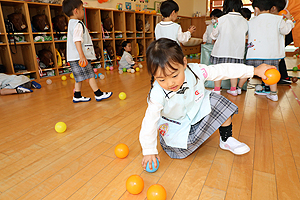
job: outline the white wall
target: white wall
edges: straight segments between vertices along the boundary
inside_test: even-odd
[[[186,16],[192,16],[193,13],[199,11],[197,12],[201,12],[202,15],[205,15],[206,11],[206,0],[175,0],[178,4],[180,9],[179,10],[179,15]],[[123,9],[125,9],[125,2],[131,2],[132,6],[132,9],[135,10],[135,4],[140,2],[138,1],[140,0],[136,0],[136,2],[129,0],[110,0],[107,2],[99,4],[97,0],[87,0],[83,2],[88,2],[87,6],[95,7],[108,8],[116,9],[117,2],[118,3],[122,3],[123,5]],[[142,5],[142,9],[146,4],[149,8],[154,8],[154,0],[147,0],[150,2],[148,3],[139,3]],[[155,0],[158,1],[163,1],[161,0]]]

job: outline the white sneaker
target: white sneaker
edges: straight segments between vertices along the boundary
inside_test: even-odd
[[[229,90],[227,90],[227,93],[233,95],[233,96],[237,96],[238,95],[237,90],[233,91]]]
[[[33,92],[33,91],[27,88],[26,88],[19,86],[16,88],[16,90],[18,94],[23,93],[29,93]]]
[[[242,92],[241,88],[237,88],[237,93],[239,96]]]
[[[278,95],[276,94],[277,95],[273,95],[269,93],[269,94],[266,95],[267,98],[273,101],[277,102],[278,100]]]
[[[221,91],[215,91],[214,89],[210,91],[213,92],[217,94],[221,95]]]
[[[85,102],[91,101],[91,98],[84,97],[78,98],[73,97],[73,101],[74,103]]]
[[[112,96],[113,93],[111,92],[102,92],[104,93],[100,96],[95,96],[96,101],[100,101],[104,99],[107,99]]]
[[[229,137],[226,142],[223,142],[220,136],[220,145],[219,143],[220,148],[224,150],[228,150],[232,152],[233,154],[238,155],[242,155],[248,153],[250,150],[250,148],[244,143],[239,142],[239,141],[232,137]]]

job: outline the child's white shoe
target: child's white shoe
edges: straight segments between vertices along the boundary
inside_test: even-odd
[[[81,96],[83,97],[77,98],[73,97],[73,103],[86,102],[91,101],[91,98],[85,97]]]
[[[221,95],[221,91],[215,91],[214,89],[210,91],[213,92],[217,94]]]
[[[237,88],[237,93],[239,96],[242,92],[241,88]]]
[[[277,95],[273,95],[269,93],[269,94],[266,95],[267,98],[273,101],[277,102],[278,100],[278,95],[276,94]]]
[[[232,90],[227,90],[227,93],[233,95],[233,96],[237,96],[238,94],[237,90],[231,91]]]
[[[223,142],[220,136],[220,145],[219,143],[220,148],[224,150],[228,150],[232,152],[233,154],[238,155],[242,155],[248,153],[250,150],[250,148],[244,143],[239,142],[239,141],[232,137],[229,137],[226,142]]]
[[[111,92],[102,92],[104,93],[100,96],[95,96],[96,101],[99,101],[110,98],[111,97],[113,93]]]

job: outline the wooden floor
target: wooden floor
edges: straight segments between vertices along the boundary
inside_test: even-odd
[[[251,150],[248,154],[241,156],[235,156],[230,152],[221,150],[218,146],[219,136],[218,131],[202,146],[188,158],[179,160],[169,158],[159,145],[159,154],[161,158],[160,169],[155,173],[151,174],[144,171],[141,166],[142,155],[138,137],[141,123],[147,106],[146,99],[150,84],[150,80],[144,67],[140,72],[133,74],[124,73],[120,75],[117,71],[106,72],[104,80],[96,80],[103,91],[114,91],[112,99],[97,102],[92,98],[92,102],[73,104],[72,99],[74,80],[62,81],[58,79],[54,80],[52,84],[48,86],[43,80],[41,89],[29,94],[0,96],[0,199],[6,200],[15,199],[75,200],[92,199],[102,200],[125,199],[131,200],[146,199],[146,192],[150,185],[158,183],[164,186],[167,192],[167,199],[182,200],[207,199],[248,200],[300,199],[300,184],[299,180],[300,170],[300,107],[294,95],[300,96],[300,83],[292,85],[292,89],[288,86],[279,86],[279,102],[273,102],[262,96],[254,96],[254,90],[250,89],[238,97],[228,96],[225,91],[221,93],[239,106],[239,113],[233,117],[233,135],[250,146]],[[134,174],[138,174],[144,179],[145,185],[143,192],[138,195],[131,195],[126,191],[125,184],[128,177]],[[114,147],[119,143],[126,143],[131,151],[126,159],[117,159],[114,154]],[[67,123],[67,131],[61,134],[55,133],[54,124],[60,121]],[[93,93],[84,81],[82,94],[93,97]],[[300,59],[288,59],[288,67],[292,69]],[[128,95],[126,100],[119,100],[118,95],[122,91]]]

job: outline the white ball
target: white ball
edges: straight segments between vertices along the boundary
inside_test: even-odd
[[[263,89],[261,85],[256,85],[255,88],[256,91],[262,91],[262,89]]]
[[[99,78],[102,79],[106,78],[105,77],[102,73]]]
[[[135,70],[133,69],[131,69],[131,73],[135,73]]]
[[[48,85],[52,83],[52,80],[51,79],[47,79],[46,82]]]
[[[140,63],[138,64],[140,68],[143,68],[143,65]]]
[[[298,57],[295,55],[293,55],[293,58],[296,59]]]
[[[119,74],[123,74],[123,70],[119,70]]]

